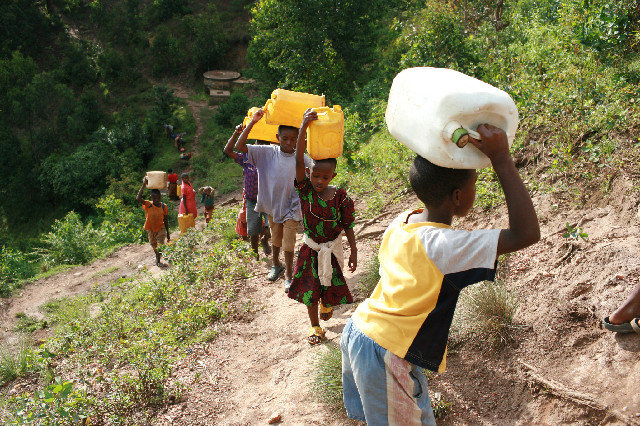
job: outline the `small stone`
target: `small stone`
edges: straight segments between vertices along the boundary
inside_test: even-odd
[[[282,418],[281,414],[277,412],[273,412],[269,417],[268,424],[275,424],[281,422]]]
[[[616,279],[620,280],[624,279],[624,276],[620,274],[617,274],[616,277]]]

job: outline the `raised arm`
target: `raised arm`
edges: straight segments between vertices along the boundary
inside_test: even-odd
[[[143,179],[142,185],[139,190],[136,197],[137,202],[142,205],[144,202],[144,200],[142,196],[143,192],[146,187],[148,183],[148,180],[146,176]]]
[[[246,141],[251,130],[255,123],[256,123],[263,117],[265,113],[262,108],[255,112],[251,120],[246,127],[242,132],[237,141],[235,147],[236,150],[240,152],[247,153],[248,151]]]
[[[235,160],[237,157],[237,153],[233,149],[235,143],[238,137],[242,132],[243,128],[243,124],[238,124],[235,128],[234,132],[228,141],[224,148],[223,152],[229,157]]]
[[[509,218],[509,228],[501,231],[498,242],[497,254],[499,255],[516,251],[536,243],[540,238],[540,231],[537,216],[530,196],[516,168],[510,153],[505,132],[495,126],[483,124],[477,128],[482,140],[478,141],[471,138],[473,144],[490,158],[493,167],[498,177],[505,196]]]
[[[296,182],[302,182],[306,177],[305,152],[307,143],[306,136],[306,130],[311,122],[318,119],[317,113],[311,109],[307,109],[304,114],[302,122],[298,133],[298,137],[296,145]]]

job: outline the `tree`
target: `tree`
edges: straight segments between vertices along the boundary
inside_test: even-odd
[[[349,0],[317,0],[313,2],[302,0],[259,0],[252,10],[251,30],[253,35],[248,49],[248,59],[255,76],[269,88],[281,87],[317,93],[325,93],[333,98],[348,98],[354,84],[363,82],[375,57],[378,22],[386,3],[380,0],[366,2]]]

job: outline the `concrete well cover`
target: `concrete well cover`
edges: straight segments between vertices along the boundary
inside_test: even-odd
[[[233,71],[217,70],[208,71],[203,74],[205,79],[213,80],[230,81],[234,80],[240,77],[241,73]]]

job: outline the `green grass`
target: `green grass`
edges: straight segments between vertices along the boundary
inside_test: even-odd
[[[200,153],[192,159],[192,163],[194,172],[194,178],[197,183],[197,186],[210,185],[215,188],[219,195],[228,193],[242,187],[242,181],[243,171],[241,167],[228,158],[223,153],[223,149],[229,138],[233,133],[234,127],[228,128],[218,125],[215,121],[214,116],[214,112],[209,110],[203,110],[201,118],[201,122],[203,126],[203,131],[201,138]]]
[[[364,273],[362,277],[359,281],[356,290],[357,297],[364,299],[370,296],[377,284],[380,278],[379,270],[380,264],[378,255],[379,247],[373,249],[373,254],[366,265]]]
[[[12,421],[20,417],[26,407],[31,407],[45,417],[55,417],[61,404],[81,403],[83,413],[91,416],[92,422],[120,424],[146,424],[162,408],[181,400],[185,388],[173,375],[173,366],[195,345],[214,340],[220,331],[220,322],[242,309],[248,302],[237,299],[250,257],[248,244],[236,240],[233,230],[237,214],[237,209],[218,208],[214,213],[214,219],[204,231],[187,233],[165,248],[164,255],[174,265],[167,273],[158,278],[143,276],[139,278],[117,280],[109,289],[78,297],[55,300],[44,305],[42,309],[53,328],[53,336],[44,343],[28,371],[40,371],[38,392],[7,399],[7,405],[0,412],[0,421]],[[70,393],[60,396],[59,404],[40,404],[39,395],[63,388],[48,386],[53,377],[59,377],[62,387],[65,382]],[[17,377],[26,368],[16,367],[16,357],[4,355],[0,360],[4,359],[7,381]],[[75,394],[80,380],[85,391]],[[50,363],[48,354],[55,354],[55,364]],[[68,395],[75,395],[69,403]]]
[[[109,274],[119,269],[120,269],[120,267],[114,266],[112,267],[106,268],[100,271],[98,271],[93,274],[92,274],[91,278],[98,278]]]
[[[461,292],[453,323],[452,332],[456,339],[470,337],[479,337],[479,341],[491,344],[503,343],[509,341],[512,333],[519,326],[515,323],[514,318],[518,305],[517,300],[502,281],[498,280],[494,282],[487,282],[470,286]]]
[[[340,348],[330,344],[322,345],[327,350],[322,350],[314,362],[313,369],[311,387],[313,393],[319,397],[319,399],[329,406],[334,409],[343,409],[342,375],[341,372],[342,361]]]
[[[30,333],[36,330],[40,329],[47,328],[48,324],[46,320],[39,320],[36,318],[28,315],[24,313],[17,313],[16,316],[16,330],[21,332]]]
[[[33,354],[31,348],[31,342],[26,338],[22,338],[14,350],[1,343],[0,346],[0,386],[1,386],[19,377],[32,371]]]

